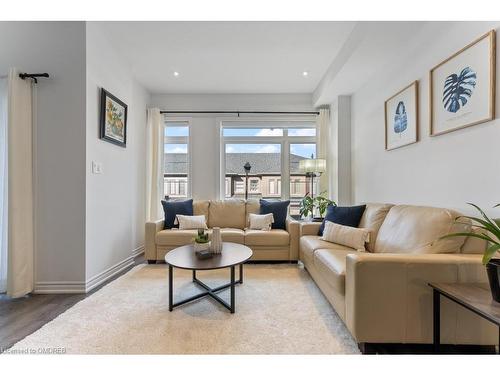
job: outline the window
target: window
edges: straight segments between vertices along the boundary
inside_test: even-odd
[[[311,176],[300,170],[299,165],[300,161],[309,158],[316,158],[316,143],[290,143],[290,202],[290,215],[299,215],[299,210],[300,200],[307,194],[311,194]],[[314,195],[317,195],[317,185],[319,181],[319,178],[314,178]]]
[[[189,121],[172,121],[166,120],[164,134],[164,196],[170,199],[185,198],[189,195]]]
[[[299,169],[299,161],[316,155],[316,128],[314,120],[306,121],[287,121],[283,120],[265,121],[242,120],[222,121],[221,132],[221,162],[224,173],[221,177],[221,196],[226,197],[244,198],[246,192],[249,198],[291,199],[291,215],[299,215],[299,202],[311,189],[311,178]],[[248,162],[251,166],[248,176],[248,183],[244,166]],[[249,184],[245,192],[245,183]]]

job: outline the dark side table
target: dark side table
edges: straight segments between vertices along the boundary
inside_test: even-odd
[[[500,304],[492,299],[490,290],[488,284],[472,283],[429,283],[428,285],[433,288],[433,345],[436,352],[440,352],[440,297],[443,296],[449,299],[489,321],[498,326],[499,334],[499,355],[500,353]]]

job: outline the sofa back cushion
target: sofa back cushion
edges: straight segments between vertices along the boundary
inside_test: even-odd
[[[209,205],[210,201],[206,200],[197,200],[193,201],[193,215],[204,215],[207,222],[208,222],[209,212]]]
[[[373,252],[375,248],[375,244],[378,233],[380,228],[388,213],[393,204],[375,203],[367,203],[362,217],[359,224],[359,228],[364,228],[370,230],[370,240],[366,246],[368,251]]]
[[[488,242],[479,238],[473,237],[466,237],[463,245],[460,251],[465,254],[483,254],[487,248]],[[484,234],[486,231],[482,229],[478,228],[472,228],[472,232],[479,234]],[[490,235],[491,238],[495,238],[493,237]]]
[[[464,237],[453,237],[441,240],[438,239],[447,234],[457,232],[466,232],[470,231],[470,221],[463,219],[459,222],[454,221],[456,217],[461,215],[457,212],[449,209],[429,207],[402,205],[398,205],[391,208],[386,217],[379,230],[375,244],[374,252],[379,253],[425,254],[440,253],[455,253],[460,251],[465,239]]]
[[[260,204],[258,199],[248,199],[246,203],[246,227],[248,227],[249,221],[249,215],[252,214],[260,214]]]
[[[208,219],[208,226],[211,228],[215,227],[244,229],[246,225],[245,206],[245,201],[237,199],[229,199],[222,201],[210,201],[208,212],[209,212]]]

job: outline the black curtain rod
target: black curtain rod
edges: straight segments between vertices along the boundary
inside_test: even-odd
[[[161,114],[237,114],[239,118],[240,114],[279,114],[300,115],[319,115],[319,112],[315,111],[257,111],[160,111]]]
[[[21,79],[32,78],[35,83],[39,83],[38,82],[37,78],[43,77],[45,78],[49,78],[49,74],[47,73],[35,73],[31,74],[27,73],[20,73],[19,76]]]

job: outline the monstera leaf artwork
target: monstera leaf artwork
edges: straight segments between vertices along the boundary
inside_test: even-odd
[[[401,135],[401,133],[405,131],[407,128],[408,121],[407,120],[407,115],[405,106],[403,101],[399,101],[398,105],[397,105],[395,114],[394,119],[394,132]]]
[[[457,74],[452,74],[447,77],[444,84],[443,99],[442,99],[444,107],[448,112],[456,113],[459,109],[467,104],[468,100],[471,96],[476,85],[476,73],[469,67],[465,67],[458,76]]]

